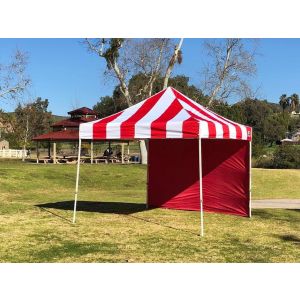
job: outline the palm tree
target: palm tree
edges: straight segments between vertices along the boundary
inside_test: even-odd
[[[290,100],[289,97],[286,96],[288,95],[284,94],[280,96],[279,105],[282,107],[283,113],[285,110],[289,105]]]
[[[294,111],[298,108],[299,104],[299,95],[295,93],[293,94],[289,97],[290,99],[290,106],[292,111]]]

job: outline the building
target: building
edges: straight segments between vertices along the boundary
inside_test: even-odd
[[[297,131],[292,134],[288,133],[285,139],[281,140],[281,143],[284,144],[300,144],[300,129],[297,130]]]
[[[77,145],[79,138],[79,124],[89,122],[97,119],[97,113],[94,111],[86,107],[82,107],[67,113],[71,116],[69,118],[59,121],[55,123],[51,126],[52,130],[51,132],[34,137],[33,140],[37,142],[37,162],[39,162],[39,144],[42,142],[48,142],[48,159],[52,158],[52,159],[55,164],[57,156],[56,149],[56,144],[60,142],[72,142]],[[52,157],[51,154],[51,144],[52,146]]]
[[[291,113],[291,117],[300,117],[300,112],[292,111]]]

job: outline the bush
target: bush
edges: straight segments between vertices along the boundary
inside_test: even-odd
[[[252,158],[252,167],[255,168],[265,168],[270,169],[268,168],[273,168],[273,156],[268,156],[264,155],[256,158]]]
[[[289,168],[300,169],[300,146],[298,145],[280,145],[275,151],[273,157],[273,168],[277,168],[282,169]]]
[[[252,146],[252,156],[257,158],[261,158],[260,157],[267,154],[267,152],[264,145],[263,145],[259,143],[253,143]]]

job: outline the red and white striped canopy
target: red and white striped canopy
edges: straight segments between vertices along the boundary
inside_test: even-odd
[[[251,127],[242,125],[227,119],[213,112],[185,96],[174,88],[168,87],[168,88],[156,94],[145,100],[122,111],[102,119],[86,123],[80,124],[79,139],[92,139],[96,140],[111,139],[153,139],[176,138],[197,138],[226,139],[251,140]]]

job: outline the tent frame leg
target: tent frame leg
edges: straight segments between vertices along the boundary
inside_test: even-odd
[[[75,223],[76,221],[76,213],[77,203],[78,193],[79,181],[80,165],[81,147],[81,139],[79,139],[78,154],[77,168],[76,183],[75,191],[74,202],[73,220],[72,222]]]
[[[149,140],[148,143],[148,148],[147,146],[148,153],[147,168],[147,179],[146,177],[147,182],[146,183],[147,187],[146,202],[146,209],[149,209],[149,160],[150,162],[149,157]],[[146,143],[146,140],[145,141]]]
[[[203,207],[203,192],[202,175],[202,140],[200,136],[199,139],[199,187],[200,205],[200,224],[201,222],[200,233],[201,237],[205,236],[204,235],[204,224]]]
[[[252,213],[252,178],[251,180],[252,173],[252,169],[251,171],[252,165],[252,143],[250,140],[249,145],[249,216],[251,219]]]

